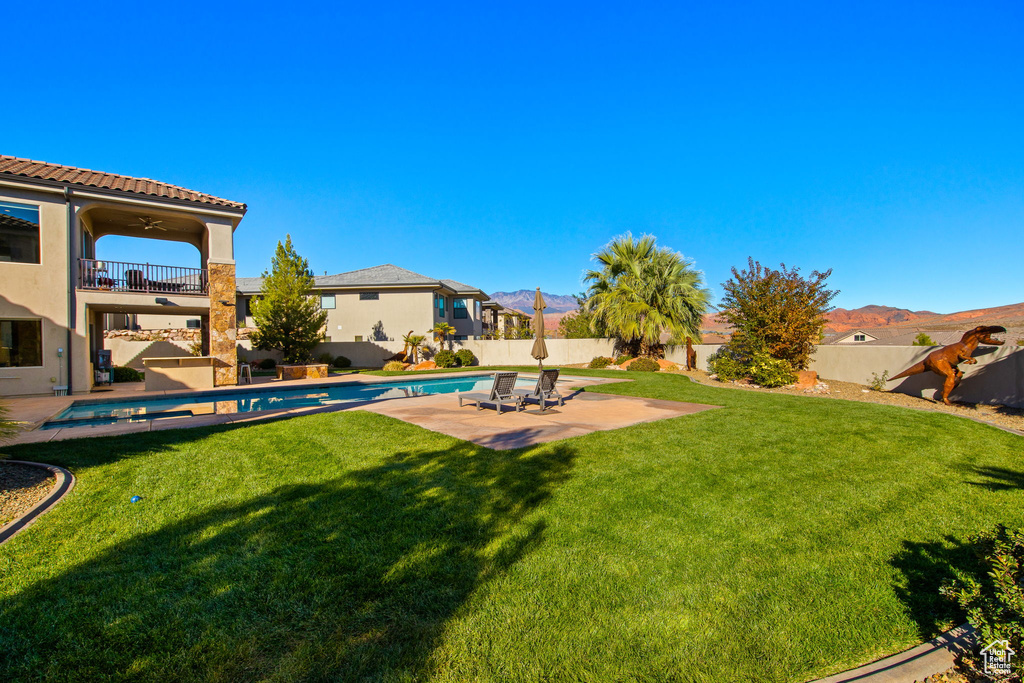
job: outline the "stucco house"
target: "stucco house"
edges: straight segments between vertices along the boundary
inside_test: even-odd
[[[394,341],[411,332],[424,335],[439,322],[446,322],[455,328],[453,340],[467,340],[482,337],[482,305],[489,297],[479,289],[451,279],[436,279],[389,264],[332,275],[314,276],[314,287],[320,298],[321,308],[328,311],[327,342]],[[251,302],[262,289],[262,278],[238,278],[237,283],[238,327],[253,327]]]
[[[247,205],[158,181],[0,155],[0,395],[44,394],[67,387],[71,393],[85,393],[93,387],[97,351],[103,348],[103,328],[105,315],[168,314],[198,318],[202,323],[204,352],[211,360],[215,385],[236,384],[235,269],[232,235],[246,212]],[[110,234],[151,240],[154,263],[127,263],[104,259],[97,243]],[[193,245],[197,251],[193,263],[160,264],[160,244],[167,240]]]

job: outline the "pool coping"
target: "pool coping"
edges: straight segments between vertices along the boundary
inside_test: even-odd
[[[408,383],[417,379],[453,379],[491,376],[500,369],[468,372],[430,373],[410,377],[353,375],[340,377],[335,381],[319,381],[307,384],[302,380],[285,385],[271,384],[223,387],[211,390],[147,393],[141,396],[131,395],[114,399],[107,397],[90,397],[72,400],[5,443],[9,446],[136,433],[259,421],[351,409],[383,401],[404,400],[418,397],[399,397],[295,407],[233,413],[207,414],[163,420],[158,419],[95,425],[67,426],[41,430],[46,423],[73,406],[112,402],[140,402],[187,397],[216,397],[226,393],[290,391],[311,391],[343,386],[349,386]],[[559,382],[572,387],[631,381],[626,378],[603,378],[566,375],[559,377]],[[520,372],[524,378],[536,378],[536,373]]]

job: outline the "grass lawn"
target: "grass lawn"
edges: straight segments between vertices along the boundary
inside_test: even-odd
[[[678,375],[629,373],[633,381],[592,390],[715,404],[726,408],[512,451],[493,451],[368,412],[338,412],[264,423],[169,431],[0,449],[11,458],[57,463],[74,471],[79,481],[69,498],[0,550],[0,680],[360,680],[519,681],[560,680],[805,681],[906,648],[963,619],[936,592],[951,565],[971,562],[967,536],[997,524],[1024,525],[1024,441],[1019,437],[953,416],[876,405],[704,387]],[[573,369],[571,374],[624,375]]]

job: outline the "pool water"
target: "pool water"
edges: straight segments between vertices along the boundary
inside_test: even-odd
[[[483,391],[488,392],[493,384],[493,376],[474,376],[463,378],[428,379],[367,384],[346,384],[308,388],[255,390],[228,392],[208,392],[158,399],[76,403],[44,424],[40,429],[51,429],[215,414],[238,413],[296,408],[460,392]],[[536,378],[518,378],[517,388],[534,388]]]

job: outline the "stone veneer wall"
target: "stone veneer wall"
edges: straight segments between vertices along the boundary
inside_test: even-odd
[[[235,265],[209,262],[210,327],[209,355],[217,358],[218,362],[214,369],[215,375],[214,386],[237,385],[236,320],[235,302],[236,298]]]

